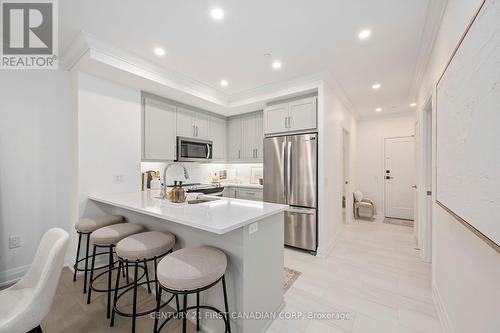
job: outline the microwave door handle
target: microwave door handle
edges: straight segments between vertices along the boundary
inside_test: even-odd
[[[210,144],[206,144],[207,146],[207,154],[206,158],[209,159],[210,159],[211,155],[211,151]]]

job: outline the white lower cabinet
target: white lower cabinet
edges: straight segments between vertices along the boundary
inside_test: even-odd
[[[248,188],[240,187],[233,187],[229,186],[224,188],[223,195],[224,197],[240,199],[247,200],[259,201],[263,201],[263,190],[261,189]]]

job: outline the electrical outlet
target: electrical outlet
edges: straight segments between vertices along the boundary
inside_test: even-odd
[[[21,240],[20,236],[10,236],[9,239],[9,249],[19,248],[21,245]]]
[[[252,224],[249,227],[249,234],[252,234],[258,231],[258,222],[256,222]]]

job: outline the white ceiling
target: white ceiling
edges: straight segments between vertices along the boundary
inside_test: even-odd
[[[375,107],[383,107],[383,113],[410,111],[410,90],[421,44],[421,37],[429,0],[250,0],[144,0],[65,0],[59,2],[61,50],[65,50],[81,30],[92,34],[106,42],[229,94],[239,93],[269,84],[325,70],[331,71],[352,103],[358,115],[373,115]],[[221,22],[214,22],[209,11],[216,6],[224,9],[225,17]],[[364,28],[372,29],[372,37],[365,41],[358,40],[357,33]],[[280,59],[284,65],[280,71],[273,71],[270,66],[273,59]],[[165,47],[166,55],[160,58],[153,53],[154,46]],[[376,81],[383,85],[379,91],[372,90],[371,86]],[[224,77],[230,84],[224,88],[220,87],[219,82]],[[272,53],[272,57],[265,57],[264,53]]]

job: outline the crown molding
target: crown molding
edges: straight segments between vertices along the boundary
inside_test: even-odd
[[[409,91],[409,100],[416,100],[419,89],[427,68],[441,24],[442,20],[448,1],[449,0],[433,0],[428,3],[426,16],[421,36],[419,52],[413,75],[413,79]]]
[[[343,89],[331,72],[327,70],[264,85],[248,90],[229,95],[177,72],[159,66],[113,46],[91,34],[81,31],[70,46],[63,54],[62,60],[67,70],[75,69],[156,94],[168,98],[177,99],[181,102],[185,103],[227,116],[235,115],[261,109],[269,102],[285,98],[297,96],[317,91],[326,84],[329,88],[339,99],[346,109],[354,115],[354,108],[352,103],[347,97]]]

